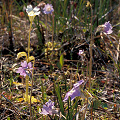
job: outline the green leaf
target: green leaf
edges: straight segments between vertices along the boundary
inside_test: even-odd
[[[10,120],[10,117],[7,117],[7,120]]]
[[[54,65],[53,67],[51,63],[50,66],[50,70],[53,70],[54,69]]]
[[[59,83],[56,87],[56,84],[54,84],[56,93],[59,101],[60,110],[62,114],[62,115],[66,115],[64,113],[64,109],[62,100],[60,94],[60,90]]]
[[[64,58],[63,53],[60,57],[60,64],[62,68],[64,64]]]
[[[120,37],[120,29],[118,32],[118,37]]]
[[[102,106],[102,108],[107,109],[108,108],[107,103],[103,103]]]
[[[98,109],[99,105],[100,107],[101,102],[99,100],[95,100],[94,102],[93,100],[93,109]]]
[[[22,57],[26,57],[26,61],[27,59],[27,53],[25,52],[19,52],[17,55],[17,59],[21,58]]]
[[[48,78],[45,73],[44,76],[45,80],[49,79]]]
[[[57,66],[61,71],[61,67],[62,68],[60,63],[58,62],[57,61]]]
[[[40,21],[39,22],[41,25],[42,23],[42,26],[46,29],[47,28],[44,22]]]

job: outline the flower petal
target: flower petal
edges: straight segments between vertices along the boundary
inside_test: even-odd
[[[28,5],[26,9],[27,14],[28,13],[33,10],[32,5]]]
[[[74,93],[74,94],[71,95],[70,98],[71,96],[71,101],[75,99],[75,97],[80,96],[80,89],[76,89]]]
[[[26,61],[22,62],[21,61],[21,66],[25,68],[29,67],[28,66]]]
[[[54,101],[53,103],[50,99],[48,100],[50,101],[46,102],[46,106],[47,106],[52,109],[53,105],[54,107]]]
[[[44,104],[46,105],[43,105],[42,112],[39,113],[41,114],[45,114],[43,115],[51,114],[49,115],[56,114],[57,114],[56,110],[54,109],[55,107],[54,106],[54,102],[52,102],[49,98],[49,101]]]
[[[19,67],[16,72],[16,73],[20,73],[20,75],[25,77],[27,75],[23,67]]]
[[[77,83],[75,83],[73,88],[68,92],[67,92],[63,101],[63,102],[67,101],[70,96],[71,98],[71,102],[74,98],[75,100],[75,97],[80,96],[80,90],[79,86],[85,81],[83,80],[78,81]]]
[[[42,112],[40,112],[40,114],[44,114],[45,115],[49,114],[48,110],[47,112],[46,109],[42,108]]]
[[[79,81],[73,85],[75,89],[76,88],[79,87],[84,81],[85,80],[81,80]]]
[[[110,21],[106,22],[105,21],[104,28],[103,32],[107,34],[111,34],[113,32],[112,29],[112,25],[109,23]]]
[[[77,88],[73,88],[68,92],[67,92],[65,97],[63,101],[64,101],[64,102],[68,100],[68,99],[70,96],[72,101],[76,96],[80,96],[80,92],[79,88],[75,89]]]
[[[39,15],[40,14],[40,10],[39,12],[35,12],[35,15]]]
[[[41,9],[37,7],[36,7],[32,10],[35,12],[37,12]]]
[[[16,72],[16,73],[20,73],[25,70],[21,67],[19,67]]]
[[[79,50],[79,51],[78,55],[80,56],[85,52],[83,50]]]
[[[27,75],[25,71],[24,71],[20,73],[20,75],[26,77],[26,75]]]
[[[46,4],[44,8],[43,9],[43,13],[46,14],[51,14],[54,10],[52,5],[50,4]]]
[[[30,61],[28,64],[29,69],[34,69],[32,67],[32,63]]]

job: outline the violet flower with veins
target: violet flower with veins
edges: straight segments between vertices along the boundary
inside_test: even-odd
[[[51,114],[50,115],[54,114],[58,114],[58,110],[55,110],[54,102],[52,102],[49,98],[49,101],[44,104],[46,105],[43,105],[42,112],[39,113],[45,115]]]
[[[20,75],[26,77],[27,74],[29,76],[31,73],[32,75],[32,69],[33,71],[32,64],[31,62],[27,63],[26,61],[23,62],[21,62],[21,67],[18,68],[16,72],[16,73],[20,73]]]
[[[44,8],[43,9],[43,13],[46,14],[51,14],[54,10],[52,5],[50,4],[46,4]]]
[[[81,80],[79,81],[73,85],[75,87],[73,88],[78,88],[84,81],[85,80]]]
[[[102,26],[104,26],[103,29],[104,27],[103,32],[107,34],[111,34],[113,32],[112,29],[112,25],[109,23],[110,21],[107,22],[106,21],[104,25]]]
[[[111,34],[113,32],[112,29],[112,24],[111,26],[110,21],[107,22],[106,21],[103,25],[99,25],[96,30],[95,34],[100,31],[101,32],[103,32],[105,34]]]
[[[84,81],[85,80],[81,80],[79,81],[73,85],[74,87],[68,92],[67,92],[63,101],[63,102],[67,101],[69,97],[71,97],[71,101],[75,99],[75,97],[80,96],[81,95],[81,91],[79,87]]]

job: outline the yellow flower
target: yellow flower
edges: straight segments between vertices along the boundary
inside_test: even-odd
[[[26,11],[28,14],[30,22],[32,22],[34,20],[35,16],[40,14],[40,10],[39,12],[40,9],[37,7],[36,7],[33,9],[31,5],[28,5],[26,9]]]
[[[90,7],[89,6],[91,7],[92,6],[90,2],[88,0],[87,3],[86,7]]]

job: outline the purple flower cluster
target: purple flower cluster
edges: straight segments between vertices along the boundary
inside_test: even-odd
[[[32,72],[33,67],[32,69],[32,63],[31,62],[27,63],[26,61],[23,62],[21,62],[21,67],[18,68],[16,72],[16,73],[20,73],[20,75],[26,77],[26,75],[30,75]]]
[[[49,115],[55,114],[59,113],[57,112],[59,111],[55,110],[54,102],[52,102],[49,98],[49,101],[44,104],[46,105],[43,105],[42,112],[39,113],[45,115],[51,114]]]
[[[112,29],[112,25],[109,23],[110,21],[106,22],[105,23],[103,26],[103,32],[107,34],[111,34],[113,32]]]
[[[83,80],[81,80],[79,81],[73,85],[74,87],[68,92],[67,92],[63,101],[63,102],[67,101],[69,97],[71,97],[71,101],[75,99],[75,97],[80,96],[80,90],[79,86],[85,81]]]
[[[51,14],[54,10],[52,5],[50,4],[46,4],[44,8],[43,9],[43,13],[46,14]]]

